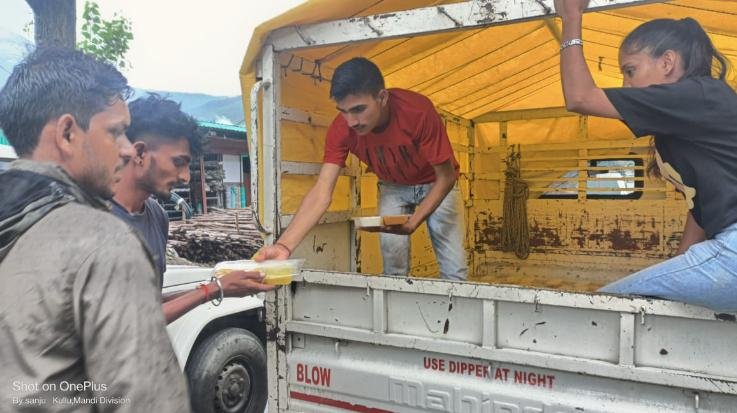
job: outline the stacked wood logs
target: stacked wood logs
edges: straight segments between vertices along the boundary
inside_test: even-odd
[[[210,208],[207,214],[201,215],[185,221],[171,221],[169,231],[169,245],[182,257],[196,263],[211,265],[221,261],[249,259],[264,244],[261,235],[256,229],[250,209],[230,209]]]

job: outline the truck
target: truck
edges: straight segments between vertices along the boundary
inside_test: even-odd
[[[460,168],[459,186],[463,195],[469,281],[441,281],[425,229],[413,233],[411,277],[383,276],[377,235],[355,231],[350,217],[376,214],[377,177],[351,157],[343,170],[328,211],[293,255],[307,259],[306,268],[291,284],[265,296],[269,412],[657,412],[737,412],[737,359],[732,348],[737,339],[737,316],[679,302],[595,293],[599,287],[674,255],[685,223],[686,202],[672,185],[644,174],[650,156],[648,140],[636,140],[620,122],[568,113],[563,104],[558,66],[561,24],[554,17],[552,0],[396,1],[309,1],[255,29],[240,71],[244,102],[248,108],[253,208],[266,243],[273,243],[288,224],[320,169],[325,133],[336,112],[328,93],[331,75],[337,65],[354,56],[367,56],[382,69],[388,86],[413,90],[430,97],[444,121]],[[697,18],[733,62],[737,45],[737,10],[732,2],[684,0],[670,1],[593,0],[584,19],[584,41],[594,79],[602,87],[621,85],[617,53],[622,38],[641,22],[660,16]],[[506,207],[524,212],[511,245],[502,242]]]

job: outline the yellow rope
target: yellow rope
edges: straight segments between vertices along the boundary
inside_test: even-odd
[[[501,242],[502,250],[506,252],[514,252],[519,259],[526,259],[529,254],[529,227],[527,219],[526,202],[529,196],[529,191],[527,183],[521,179],[520,164],[521,152],[513,147],[511,151],[508,155],[506,161],[504,200],[503,203],[503,220],[501,236]]]

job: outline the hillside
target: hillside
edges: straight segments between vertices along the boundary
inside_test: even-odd
[[[233,124],[242,124],[244,117],[241,96],[236,96],[230,97],[216,96],[198,93],[192,93],[174,92],[151,90],[153,92],[166,96],[175,101],[181,102],[183,110],[199,120],[211,121],[220,123]],[[140,96],[147,91],[140,89],[136,89],[136,96]]]
[[[32,46],[25,38],[19,35],[0,29],[0,86],[4,85],[12,69],[23,57]]]

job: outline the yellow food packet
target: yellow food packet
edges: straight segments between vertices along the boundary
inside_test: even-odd
[[[288,260],[270,260],[259,262],[251,260],[229,261],[219,263],[215,266],[214,275],[219,278],[226,275],[232,271],[240,270],[243,271],[258,271],[264,273],[266,277],[261,281],[265,284],[274,285],[286,285],[291,283],[294,275],[299,273],[304,262],[304,259],[290,259]]]

